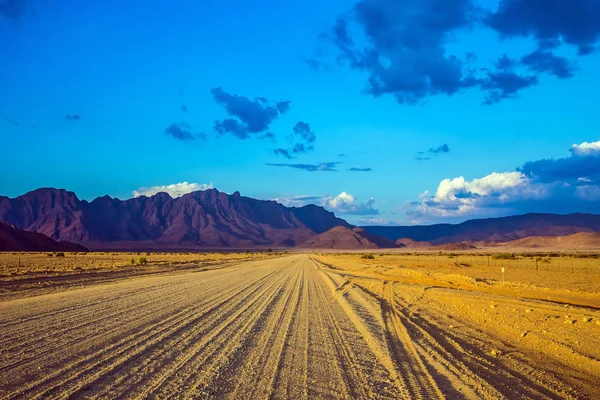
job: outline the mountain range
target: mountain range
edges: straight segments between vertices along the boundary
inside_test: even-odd
[[[293,246],[336,226],[351,226],[346,222],[319,206],[286,207],[274,201],[263,201],[241,196],[238,191],[231,195],[212,189],[190,193],[174,199],[166,193],[121,200],[107,196],[100,197],[90,202],[78,199],[75,193],[60,189],[45,188],[36,190],[14,198],[0,197],[0,221],[5,221],[20,229],[42,233],[55,240],[75,242],[93,249],[102,248],[131,248],[139,245],[159,249],[169,249],[181,247],[208,247],[215,248],[263,246]]]
[[[103,196],[90,201],[80,200],[74,193],[62,189],[42,188],[11,199],[0,195],[0,219],[19,229],[43,234],[56,241],[66,241],[79,244],[91,249],[122,250],[144,249],[165,250],[207,248],[220,249],[231,248],[272,247],[341,248],[423,247],[456,243],[507,243],[524,238],[542,236],[564,236],[585,232],[600,232],[600,215],[586,214],[559,215],[555,214],[529,214],[509,217],[471,220],[458,224],[440,224],[424,226],[369,226],[358,229],[319,206],[287,207],[274,201],[259,200],[242,196],[237,192],[230,195],[214,189],[193,192],[174,199],[164,192],[125,200]]]
[[[582,232],[595,232],[600,231],[600,215],[579,213],[566,215],[535,213],[495,218],[469,220],[459,224],[443,224],[408,226],[369,226],[363,227],[366,231],[374,235],[383,237],[395,241],[399,239],[407,238],[420,242],[428,242],[434,244],[454,243],[467,241],[472,242],[507,242],[533,236],[564,236]]]

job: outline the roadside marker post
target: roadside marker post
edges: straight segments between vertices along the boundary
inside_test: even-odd
[[[505,282],[505,269],[503,266],[501,269],[502,275],[502,279],[504,285]]]

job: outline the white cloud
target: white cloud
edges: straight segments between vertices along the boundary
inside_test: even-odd
[[[535,198],[545,195],[543,187],[534,185],[522,172],[505,172],[499,173],[495,172],[486,176],[469,181],[462,177],[442,180],[433,196],[427,191],[420,195],[418,201],[411,206],[405,206],[410,209],[406,212],[409,216],[419,218],[424,216],[437,217],[455,217],[476,215],[489,207],[496,207],[525,198]]]
[[[323,206],[328,209],[340,214],[361,215],[378,215],[379,211],[373,208],[375,201],[372,197],[364,203],[357,202],[354,196],[344,191],[336,196],[328,196],[323,199]]]
[[[552,159],[544,159],[527,162],[515,171],[507,172],[495,172],[483,177],[467,181],[462,177],[441,180],[434,194],[426,191],[414,202],[405,204],[405,212],[411,223],[436,222],[443,220],[463,220],[467,218],[499,216],[532,212],[570,213],[575,212],[585,212],[600,213],[600,202],[600,141],[571,145],[571,157]]]
[[[205,184],[192,183],[184,182],[174,184],[162,186],[144,187],[138,189],[132,192],[135,198],[142,196],[151,196],[156,194],[160,192],[165,192],[169,194],[173,198],[179,197],[185,194],[190,193],[195,191],[211,189],[213,188],[213,183]]]
[[[573,144],[570,149],[571,153],[576,156],[585,156],[600,155],[600,140],[595,142],[584,142],[580,144]]]
[[[457,198],[463,198],[477,196],[486,196],[496,192],[515,187],[526,185],[528,181],[527,177],[522,172],[511,172],[497,173],[495,172],[482,178],[474,179],[471,181],[467,181],[462,177],[451,179],[445,179],[440,183],[433,199],[435,201],[440,201],[457,200]]]
[[[371,198],[365,202],[358,202],[353,195],[344,191],[336,196],[331,195],[319,196],[309,196],[305,195],[299,196],[283,196],[273,199],[286,206],[303,206],[309,204],[319,205],[338,214],[355,215],[378,215],[379,211],[373,207],[375,199]]]

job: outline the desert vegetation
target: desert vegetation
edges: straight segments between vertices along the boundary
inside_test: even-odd
[[[74,252],[70,253],[58,252],[0,252],[0,276],[11,276],[35,273],[58,273],[78,271],[105,270],[120,269],[133,266],[171,266],[194,265],[208,262],[236,260],[245,260],[249,258],[261,258],[279,254],[260,250],[245,253],[233,252],[228,253],[218,252]]]

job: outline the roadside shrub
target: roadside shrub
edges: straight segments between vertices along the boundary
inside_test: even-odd
[[[59,257],[65,257],[65,253],[63,252],[58,252],[54,254],[56,255],[54,256]]]
[[[148,262],[146,257],[144,256],[139,258],[139,264],[142,265],[146,265]]]
[[[51,253],[47,253],[48,258],[49,257],[53,257],[53,254]]]
[[[365,259],[375,259],[374,255],[372,254],[365,254],[360,258]]]
[[[133,265],[136,263],[136,260],[134,256],[131,256],[130,260],[130,264]]]
[[[513,254],[507,253],[501,253],[497,254],[493,254],[491,257],[492,259],[497,260],[515,260],[516,258],[517,257]]]

